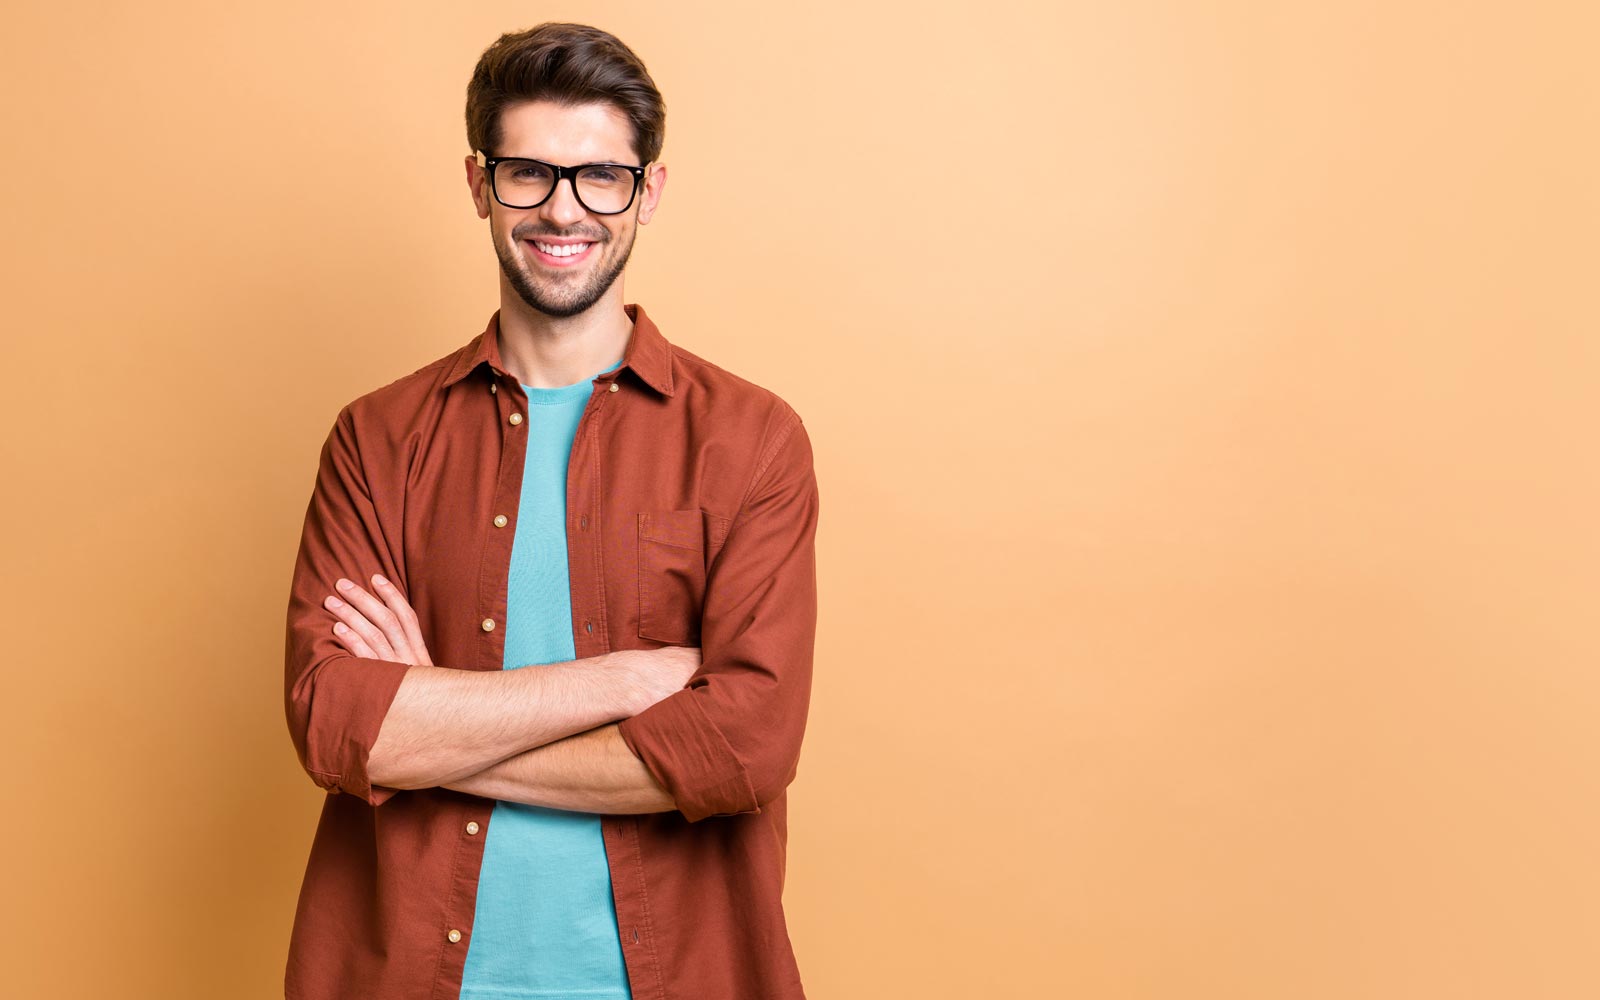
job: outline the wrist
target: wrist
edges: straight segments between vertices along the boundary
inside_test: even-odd
[[[620,650],[600,655],[600,672],[605,677],[610,703],[614,711],[613,721],[632,717],[648,707],[650,694],[641,672],[642,662],[639,650]]]

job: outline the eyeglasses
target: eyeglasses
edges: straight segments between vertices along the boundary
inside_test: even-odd
[[[487,157],[483,151],[476,150],[477,163],[487,171],[495,198],[507,208],[528,209],[541,205],[552,195],[562,178],[570,178],[577,201],[588,211],[600,215],[620,214],[630,207],[646,172],[643,166],[613,163],[592,163],[573,166],[562,166],[531,158],[509,157]]]

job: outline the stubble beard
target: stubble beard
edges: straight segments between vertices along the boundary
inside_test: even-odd
[[[628,234],[628,241],[616,259],[608,264],[603,259],[588,266],[588,275],[580,279],[556,276],[546,280],[537,279],[529,272],[533,266],[511,246],[503,242],[491,223],[491,234],[502,272],[509,283],[528,307],[539,313],[556,318],[570,317],[583,313],[603,297],[623,270],[631,254],[636,228]],[[610,245],[610,239],[598,243],[590,252],[595,252]]]

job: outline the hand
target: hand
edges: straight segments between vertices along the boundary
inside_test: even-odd
[[[606,654],[609,664],[625,671],[631,682],[635,705],[632,714],[636,714],[683,689],[702,664],[702,651],[700,647],[669,646],[650,650],[621,650]]]
[[[373,575],[372,582],[382,601],[352,581],[342,578],[335,584],[342,597],[329,595],[324,606],[340,619],[333,627],[336,640],[354,655],[415,665],[433,665],[420,632],[417,616],[398,588],[381,575]]]

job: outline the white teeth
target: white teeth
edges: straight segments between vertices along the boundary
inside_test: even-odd
[[[535,241],[535,245],[542,251],[553,256],[569,256],[580,253],[587,249],[590,244],[586,243],[560,246],[545,244]]]

